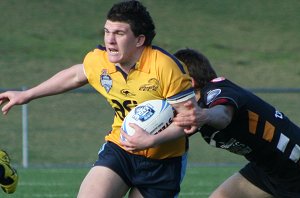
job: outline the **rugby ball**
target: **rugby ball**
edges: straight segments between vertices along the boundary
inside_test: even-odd
[[[135,133],[135,130],[129,126],[129,123],[134,123],[141,127],[142,128],[150,134],[156,134],[163,130],[168,126],[170,125],[174,116],[174,111],[171,105],[165,100],[149,100],[140,104],[131,110],[124,120],[121,127],[127,134],[132,135]],[[121,136],[122,140],[125,140],[125,138]]]

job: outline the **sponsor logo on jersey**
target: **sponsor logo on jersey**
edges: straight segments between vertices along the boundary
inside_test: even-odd
[[[224,143],[221,143],[220,141],[220,145],[219,147],[223,149],[225,149],[231,152],[236,154],[243,155],[250,153],[252,150],[251,148],[244,144],[233,138],[231,138],[228,142]]]
[[[104,86],[104,88],[108,94],[112,87],[112,79],[108,74],[106,69],[104,69],[103,68],[102,73],[100,76],[100,83],[103,88]]]
[[[121,93],[122,94],[129,97],[131,96],[135,96],[137,94],[132,93],[127,89],[123,89],[120,91]]]
[[[215,90],[211,90],[207,93],[207,97],[206,100],[207,98],[206,105],[207,105],[211,103],[221,92],[221,89],[213,89]]]
[[[276,118],[283,119],[283,114],[279,111],[276,110],[275,115]]]
[[[225,140],[228,138],[224,138],[224,137],[221,133],[223,132],[219,131],[216,131],[209,134],[203,136],[204,140],[212,146],[219,148],[221,148],[229,151],[230,152],[240,155],[245,155],[251,152],[252,150],[250,147],[245,144],[244,144],[233,138],[228,139],[230,140]]]
[[[145,84],[143,85],[138,89],[141,91],[156,91],[158,89],[159,85],[159,81],[157,79],[153,78],[149,80],[148,83],[149,84]]]

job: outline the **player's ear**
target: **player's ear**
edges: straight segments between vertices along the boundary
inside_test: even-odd
[[[196,84],[196,80],[195,82],[194,78],[191,77],[191,79],[192,87],[195,88]]]
[[[143,35],[139,35],[137,38],[136,48],[137,47],[139,47],[143,45],[145,41],[145,36]]]

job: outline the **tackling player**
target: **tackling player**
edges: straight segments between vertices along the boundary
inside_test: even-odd
[[[198,103],[202,109],[196,111],[184,112],[178,114],[174,121],[178,125],[183,127],[190,124],[198,123],[199,131],[206,142],[213,146],[224,149],[243,156],[250,162],[237,173],[230,177],[213,192],[210,198],[248,198],[252,197],[259,198],[275,197],[282,198],[300,198],[300,128],[293,123],[281,112],[255,95],[224,78],[220,77],[218,79],[208,59],[200,53],[191,49],[183,49],[175,53],[175,56],[186,64],[193,79],[194,87],[197,92]]]

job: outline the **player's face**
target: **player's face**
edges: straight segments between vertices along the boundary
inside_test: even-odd
[[[138,39],[133,33],[129,24],[122,22],[115,22],[108,20],[107,20],[104,26],[104,39],[105,45],[108,55],[109,61],[113,63],[118,63],[122,66],[130,66],[134,65],[137,60],[136,56]]]

